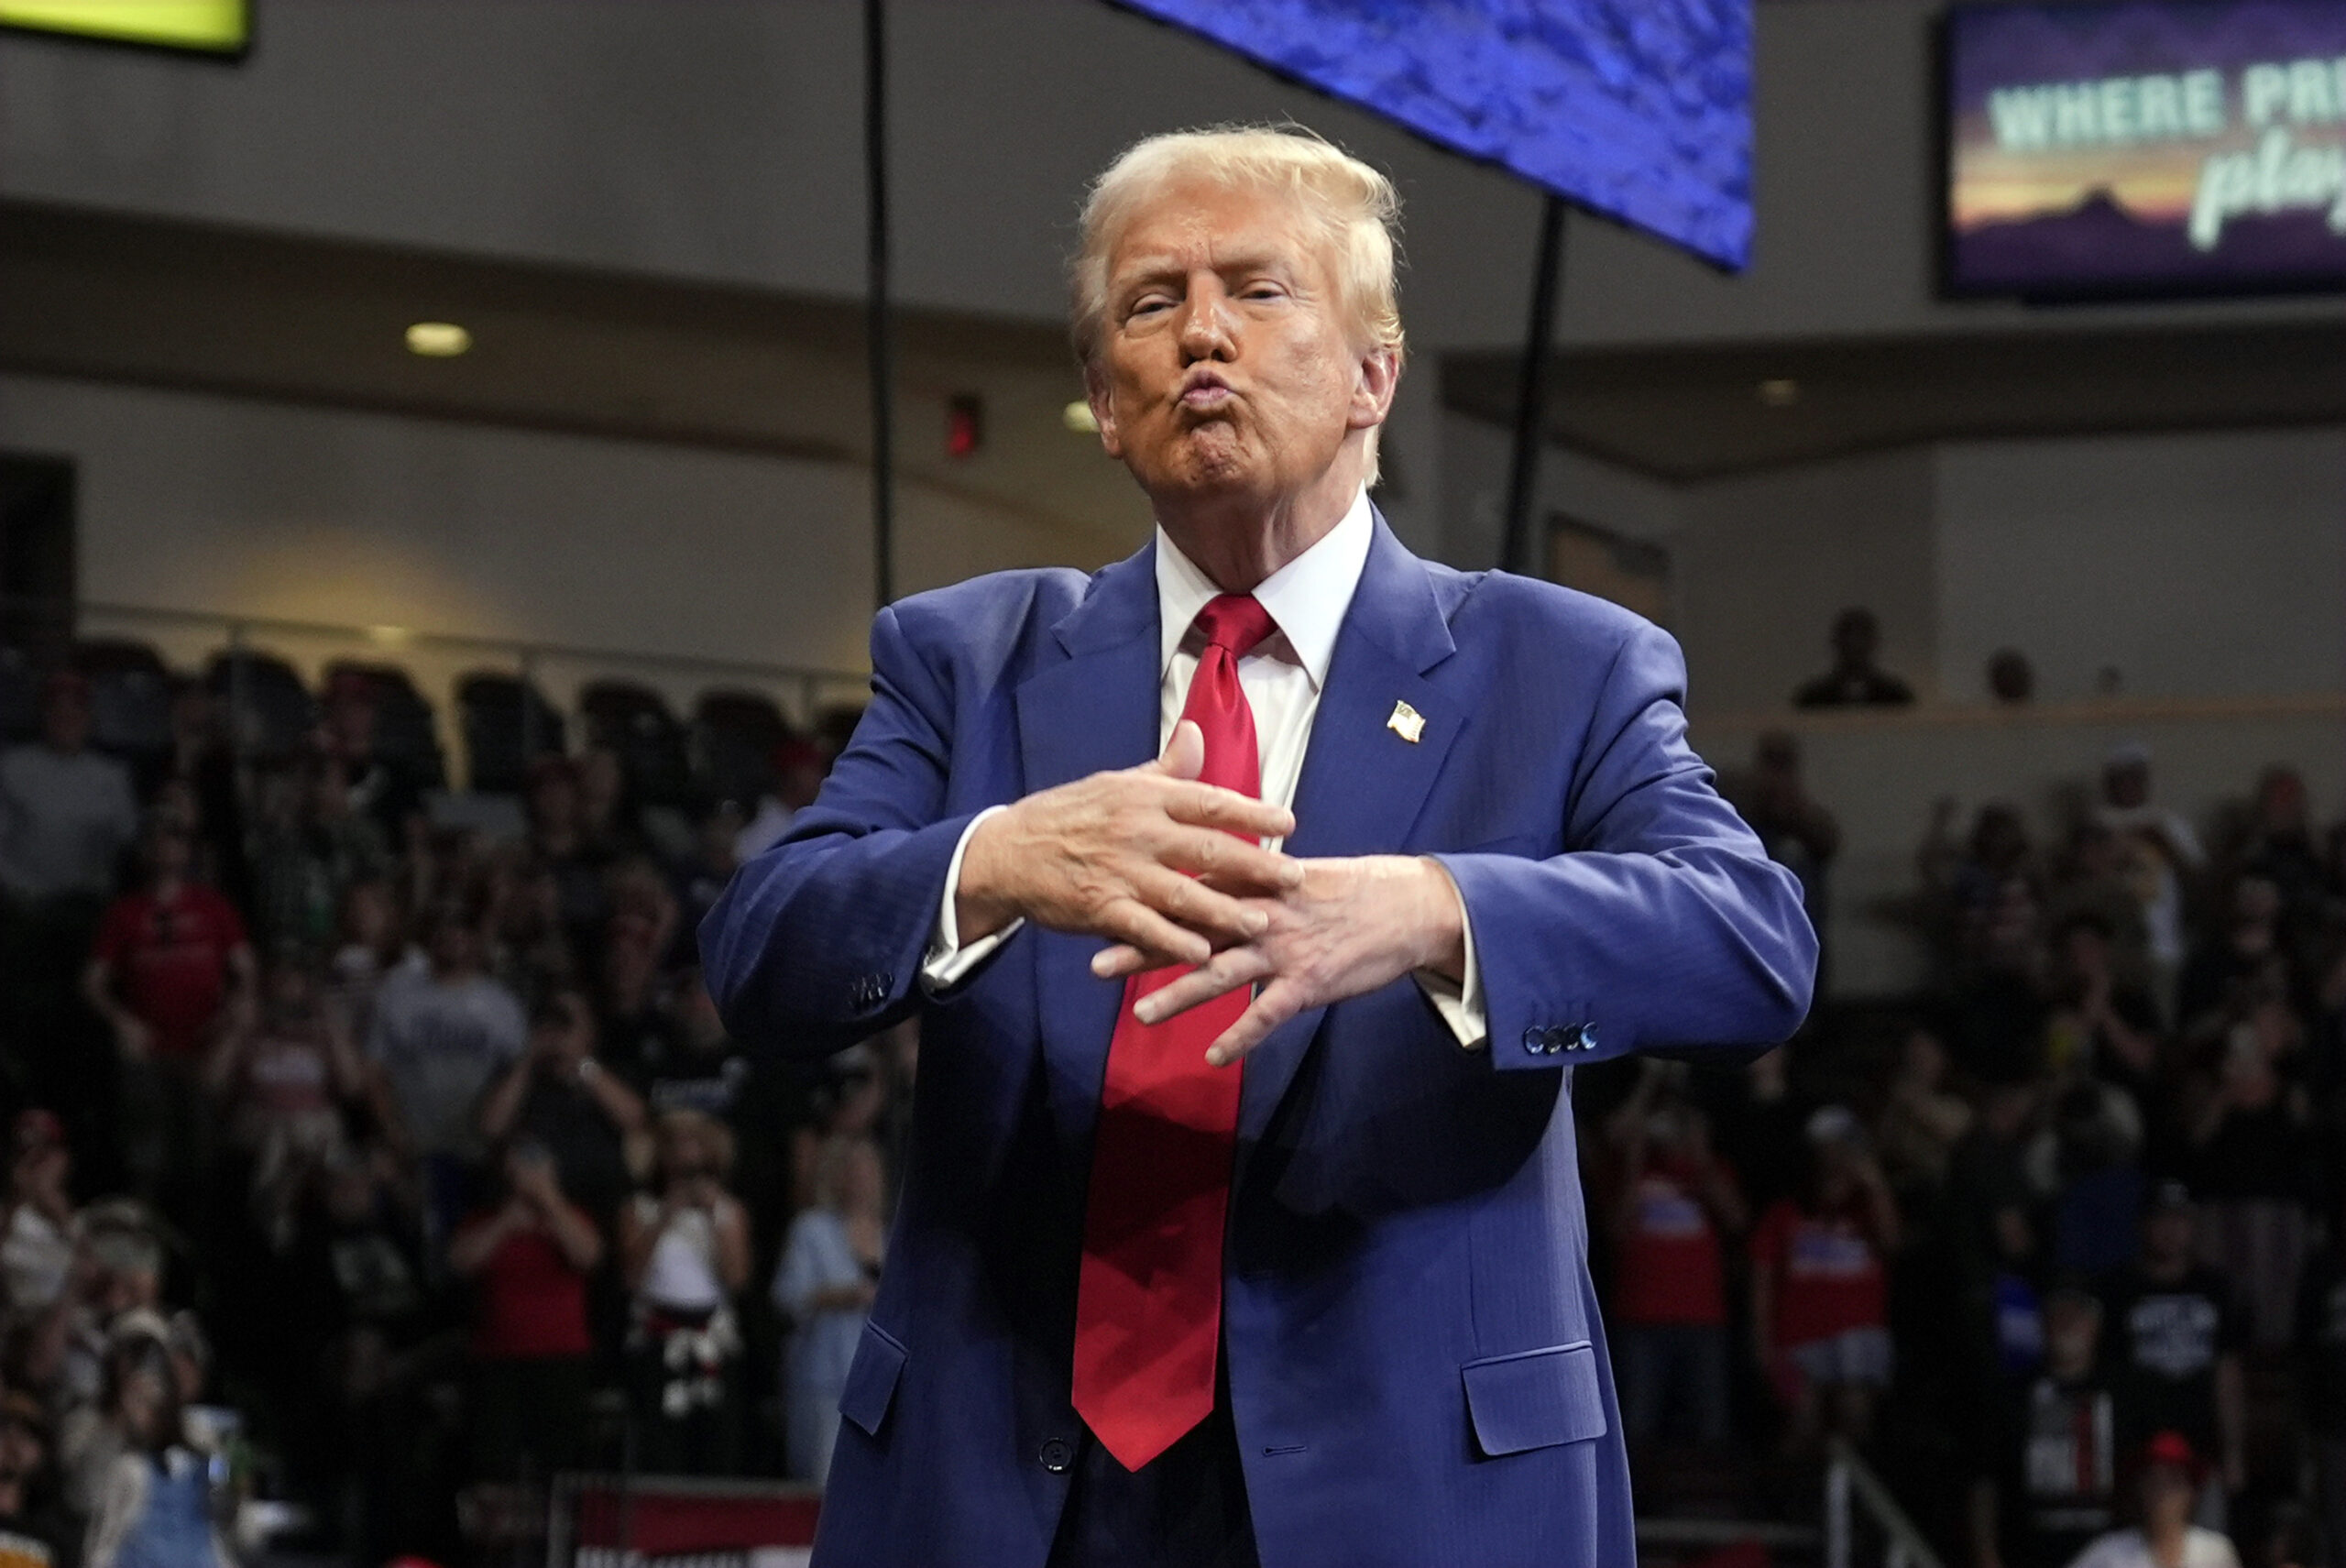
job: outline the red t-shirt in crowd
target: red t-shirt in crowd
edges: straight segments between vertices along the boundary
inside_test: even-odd
[[[1853,1207],[1825,1213],[1809,1213],[1789,1198],[1773,1204],[1761,1218],[1749,1244],[1754,1264],[1773,1269],[1777,1284],[1772,1340],[1782,1348],[1817,1342],[1854,1329],[1886,1325],[1886,1285],[1880,1261]]]
[[[476,1275],[476,1314],[471,1343],[473,1354],[487,1359],[528,1359],[586,1355],[592,1349],[586,1306],[586,1276],[571,1266],[550,1234],[534,1229],[509,1234]],[[488,1222],[483,1215],[468,1222],[466,1228]]]
[[[167,1058],[185,1058],[201,1054],[225,993],[228,955],[247,941],[245,927],[233,906],[211,888],[184,883],[166,900],[147,890],[115,899],[103,916],[93,954],[110,965],[127,1007],[152,1030],[154,1055]]]
[[[1720,1239],[1708,1212],[1697,1196],[1697,1173],[1684,1162],[1670,1161],[1649,1168],[1639,1179],[1634,1198],[1634,1212],[1619,1255],[1614,1318],[1629,1324],[1719,1325],[1727,1321]]]

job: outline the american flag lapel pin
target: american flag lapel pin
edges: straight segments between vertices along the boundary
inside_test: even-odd
[[[1425,722],[1424,717],[1405,701],[1397,701],[1386,726],[1407,743],[1417,744],[1421,741]]]

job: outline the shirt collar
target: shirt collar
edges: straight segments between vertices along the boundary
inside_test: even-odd
[[[1273,619],[1295,660],[1307,671],[1315,690],[1324,685],[1339,631],[1364,570],[1374,536],[1371,509],[1364,488],[1337,526],[1258,586],[1253,594]],[[1156,577],[1159,599],[1161,643],[1160,674],[1168,667],[1200,609],[1222,590],[1178,549],[1160,525],[1157,532]]]

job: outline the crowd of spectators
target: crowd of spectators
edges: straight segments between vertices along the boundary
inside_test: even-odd
[[[693,932],[740,856],[777,837],[821,781],[823,750],[791,740],[772,797],[662,814],[637,805],[619,756],[594,744],[529,773],[518,836],[435,824],[423,794],[371,751],[364,691],[336,691],[311,743],[272,762],[231,756],[202,701],[189,701],[172,753],[138,776],[90,747],[88,694],[70,674],[44,687],[39,739],[0,753],[0,1105],[12,1143],[0,1213],[0,1552],[99,1568],[214,1568],[234,1552],[221,1499],[258,1494],[301,1503],[313,1543],[366,1561],[463,1554],[455,1499],[579,1467],[822,1479],[841,1387],[882,1263],[894,1163],[917,1058],[909,1029],[812,1066],[741,1049],[699,982]],[[2222,1563],[2223,1541],[2346,1540],[2346,1190],[2330,1158],[2346,1092],[2346,827],[2319,833],[2297,774],[2273,767],[2237,809],[2197,826],[2159,804],[2147,753],[2122,748],[2052,843],[2009,804],[1935,815],[1915,863],[1933,980],[1913,1006],[1821,1008],[1798,1040],[1738,1069],[1640,1058],[1583,1070],[1575,1088],[1621,1407],[1650,1507],[1669,1507],[1674,1466],[1722,1459],[1758,1508],[1842,1440],[1870,1453],[1933,1534],[1971,1568],[2056,1568],[2130,1521],[2143,1561]],[[1839,828],[1803,785],[1797,743],[1773,735],[1729,792],[1824,923]],[[1847,629],[1844,684],[1878,695],[1863,626]]]
[[[1759,1447],[1796,1475],[1838,1437],[1872,1454],[1932,1535],[1969,1568],[2063,1568],[2092,1546],[2091,1563],[2219,1563],[2301,1562],[2346,1562],[2346,1185],[2335,1157],[2346,1108],[2346,823],[2320,830],[2297,773],[2272,766],[2242,801],[2198,827],[2157,800],[2148,751],[2130,744],[2113,751],[2057,837],[2042,842],[2015,805],[1938,809],[1915,864],[1933,980],[1911,1006],[1821,1008],[1799,1038],[1738,1071],[1651,1059],[1584,1070],[1577,1091],[1625,1425],[1644,1457],[1641,1486],[1692,1453]],[[1794,739],[1775,734],[1730,792],[1819,910],[1837,838],[1831,814],[1803,793]]]
[[[215,1568],[236,1553],[235,1502],[258,1496],[298,1506],[293,1543],[376,1563],[403,1553],[464,1557],[463,1499],[536,1486],[567,1468],[820,1478],[844,1371],[883,1252],[893,1139],[914,1069],[910,1038],[881,1037],[825,1065],[753,1058],[730,1039],[699,978],[693,929],[730,873],[748,824],[770,840],[820,783],[824,752],[811,739],[786,741],[774,796],[662,812],[638,806],[618,757],[598,746],[540,761],[528,776],[519,837],[436,823],[422,791],[375,750],[366,688],[331,690],[316,733],[290,756],[234,755],[200,686],[181,694],[172,752],[140,774],[92,747],[89,690],[70,672],[42,686],[38,738],[0,752],[0,1121],[13,1141],[0,1213],[0,1548],[31,1568]]]

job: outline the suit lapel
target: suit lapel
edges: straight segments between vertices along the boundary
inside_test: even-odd
[[[1016,704],[1025,793],[1047,789],[1098,772],[1137,765],[1156,755],[1161,676],[1154,543],[1102,572],[1082,603],[1052,629],[1067,657],[1036,672],[1017,688]],[[1086,1169],[1109,1047],[1124,986],[1091,975],[1089,959],[1102,945],[1096,939],[1036,929],[1022,939],[1035,943],[1044,1055],[1054,1116],[1075,1170]]]
[[[1396,852],[1417,819],[1462,724],[1464,705],[1426,678],[1455,648],[1425,567],[1395,539],[1380,516],[1367,562],[1343,621],[1313,722],[1294,805],[1297,829],[1285,850],[1300,858]],[[1315,1008],[1277,1030],[1246,1061],[1240,1124],[1240,1173],[1306,1055],[1326,1011]],[[1390,726],[1400,702],[1423,718],[1422,729],[1414,744]]]

